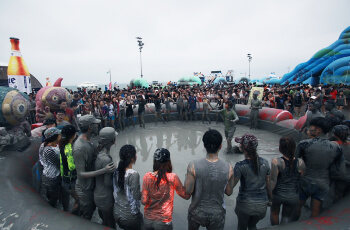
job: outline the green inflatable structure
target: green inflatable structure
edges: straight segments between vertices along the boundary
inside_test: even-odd
[[[189,85],[191,86],[195,84],[201,85],[202,83],[201,79],[197,76],[187,76],[185,77],[181,77],[178,81],[178,85]]]

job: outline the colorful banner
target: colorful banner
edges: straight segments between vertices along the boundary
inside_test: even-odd
[[[259,92],[258,96],[257,98],[262,101],[263,94],[264,90],[264,88],[260,87],[252,87],[251,91],[250,92],[248,101],[248,105],[250,105],[250,103],[253,97],[253,93],[257,91]]]

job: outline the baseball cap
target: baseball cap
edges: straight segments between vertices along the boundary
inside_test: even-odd
[[[115,128],[110,127],[106,127],[102,129],[101,129],[99,133],[99,137],[102,139],[108,139],[110,140],[116,137],[119,134],[113,129]]]
[[[245,147],[246,148],[252,150],[256,150],[256,149],[258,145],[258,139],[253,135],[249,134],[245,134],[241,137],[237,137],[235,138],[235,142],[239,143]]]
[[[61,134],[61,131],[55,127],[51,127],[47,129],[44,133],[45,139],[48,139],[57,134]]]
[[[154,156],[154,160],[160,161],[161,162],[165,162],[170,160],[170,153],[167,149],[163,148],[159,148],[155,151]]]
[[[98,119],[97,119],[92,115],[85,115],[79,118],[79,125],[82,126],[87,126],[93,124],[98,124],[102,121]]]
[[[71,138],[76,132],[76,130],[74,126],[70,125],[65,125],[62,129],[61,134],[63,139],[64,138]]]

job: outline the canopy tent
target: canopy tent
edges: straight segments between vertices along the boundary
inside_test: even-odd
[[[82,84],[78,85],[78,87],[83,88],[85,88],[89,90],[96,90],[98,89],[98,85],[94,84],[90,82],[83,82]]]

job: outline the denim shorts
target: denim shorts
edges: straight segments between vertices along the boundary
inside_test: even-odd
[[[320,189],[317,185],[302,181],[300,181],[299,192],[299,198],[301,201],[305,201],[306,200],[311,196],[312,199],[317,199],[315,200],[323,201],[326,197],[328,193],[329,188],[327,189]]]

